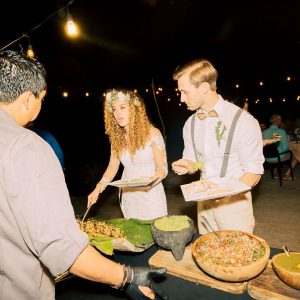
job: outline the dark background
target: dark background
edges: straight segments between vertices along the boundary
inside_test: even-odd
[[[66,19],[66,9],[56,12],[67,5],[68,1],[56,1],[7,1],[1,4],[0,33],[0,48],[4,47],[24,33],[28,33],[36,55],[45,66],[48,73],[48,93],[36,125],[52,132],[58,140],[65,152],[67,177],[72,186],[71,190],[75,193],[88,190],[101,175],[108,161],[109,155],[109,143],[104,133],[102,95],[107,88],[119,86],[135,88],[144,96],[149,114],[154,124],[162,130],[167,139],[167,149],[169,162],[180,157],[183,147],[181,131],[184,123],[190,113],[186,109],[185,105],[179,106],[179,97],[175,92],[176,84],[172,79],[172,72],[179,65],[194,59],[203,57],[211,60],[219,72],[218,91],[226,99],[231,100],[247,98],[250,104],[250,111],[258,120],[267,122],[269,116],[275,112],[281,113],[284,119],[299,117],[300,73],[300,28],[299,24],[300,0],[205,1],[197,0],[76,0],[68,8],[74,20],[78,23],[81,30],[81,36],[76,39],[68,39],[62,30]],[[27,48],[28,42],[27,38],[22,38],[6,49],[18,50]],[[151,87],[152,82],[156,92],[159,87],[163,90],[156,95],[156,103]],[[68,91],[69,97],[62,97],[62,91]],[[89,92],[90,96],[86,97],[85,92]],[[264,86],[258,85],[261,80]]]

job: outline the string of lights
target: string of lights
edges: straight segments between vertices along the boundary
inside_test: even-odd
[[[73,19],[69,11],[69,6],[73,4],[76,0],[70,0],[66,5],[48,16],[44,20],[34,27],[26,32],[21,34],[21,35],[1,48],[0,51],[2,51],[14,44],[23,38],[27,38],[28,40],[28,48],[26,52],[29,57],[33,57],[35,56],[31,43],[29,36],[29,32],[30,33],[34,31],[43,25],[55,16],[64,10],[66,10],[67,20],[66,28],[67,34],[71,37],[77,37],[79,33],[78,27],[73,20]]]

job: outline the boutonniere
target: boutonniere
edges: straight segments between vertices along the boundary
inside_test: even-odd
[[[193,164],[193,167],[195,171],[199,170],[200,172],[204,167],[204,162],[201,160],[198,161]]]
[[[215,131],[216,139],[218,143],[218,146],[220,146],[221,139],[222,139],[225,132],[227,128],[225,124],[222,124],[222,121],[218,121],[216,127],[215,126]]]

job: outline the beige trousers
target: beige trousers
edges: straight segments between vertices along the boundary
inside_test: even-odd
[[[207,227],[200,217],[202,216],[206,217],[206,218],[215,231],[222,230],[238,230],[250,233],[253,233],[255,222],[253,214],[252,199],[251,193],[247,192],[246,194],[240,192],[240,194],[213,200],[199,201],[197,205],[198,228],[201,235],[212,231]]]

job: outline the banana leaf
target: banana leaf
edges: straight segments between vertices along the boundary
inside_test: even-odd
[[[151,231],[151,226],[152,220],[147,221],[135,219],[131,219],[120,218],[116,219],[113,219],[105,221],[106,223],[114,226],[119,228],[123,231],[125,236],[127,240],[136,246],[140,246],[142,247],[153,243],[153,239]]]
[[[107,255],[113,255],[114,250],[126,251],[135,252],[141,252],[150,247],[154,243],[151,231],[151,226],[152,220],[147,221],[143,220],[119,218],[115,219],[105,220],[95,218],[93,219],[98,220],[114,226],[121,229],[126,237],[122,238],[117,238],[117,239],[107,236],[90,236],[89,239],[90,244],[96,247],[98,250]]]

